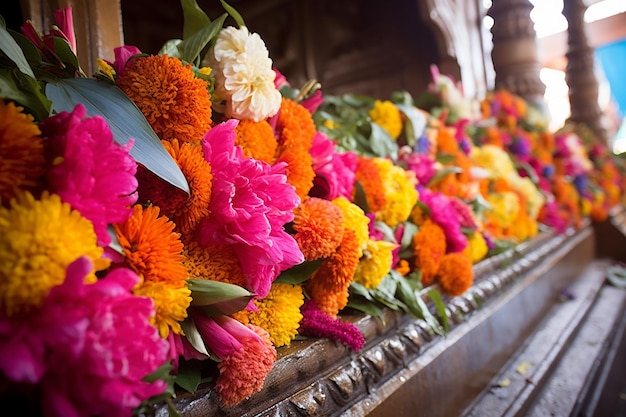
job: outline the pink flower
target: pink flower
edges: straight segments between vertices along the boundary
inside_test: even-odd
[[[399,161],[409,170],[414,172],[419,184],[427,185],[436,173],[435,160],[426,154],[412,153],[401,153],[402,159]]]
[[[472,229],[476,229],[477,225],[473,217],[472,212],[469,206],[464,202],[460,199],[452,196],[449,200],[452,207],[453,207],[457,214],[459,221],[461,227]]]
[[[450,201],[450,199],[443,194],[438,192],[433,192],[425,187],[420,187],[419,192],[419,200],[429,208],[432,220],[439,225],[443,229],[446,236],[446,243],[447,253],[460,252],[467,246],[468,242],[466,237],[462,232],[457,212]]]
[[[134,296],[130,290],[139,280],[138,276],[129,269],[121,268],[113,271],[93,284],[84,284],[84,278],[92,269],[92,262],[86,258],[80,258],[68,266],[65,283],[51,289],[38,314],[23,322],[23,331],[12,335],[17,343],[27,341],[26,334],[32,343],[29,356],[24,349],[16,349],[20,355],[13,357],[14,366],[22,370],[22,381],[41,384],[41,406],[47,416],[131,416],[133,408],[137,407],[144,399],[163,393],[167,384],[162,381],[149,383],[142,380],[167,361],[168,343],[158,335],[157,329],[149,323],[154,312],[153,302],[147,298]]]
[[[314,300],[310,299],[305,301],[302,310],[303,319],[300,324],[299,333],[308,336],[329,338],[337,341],[345,345],[355,351],[359,351],[363,346],[365,342],[363,335],[358,328],[351,323],[342,321],[331,317],[327,314],[318,309]]]
[[[54,28],[51,30],[51,34],[62,38],[66,40],[69,44],[72,51],[76,54],[76,39],[74,30],[72,9],[69,5],[63,9],[59,9],[55,10],[54,15],[56,23],[59,29]]]
[[[266,377],[276,361],[276,351],[272,344],[266,331],[253,325],[246,326],[234,319],[227,316],[209,317],[198,311],[190,313],[208,349],[222,360],[217,366],[220,374],[216,382],[215,388],[222,402],[229,406],[235,405],[255,393],[261,390]]]
[[[305,108],[312,114],[316,111],[319,106],[324,102],[321,92],[321,90],[317,90],[309,97],[301,101],[300,104]]]
[[[54,36],[67,41],[73,53],[76,54],[76,40],[73,23],[72,8],[68,6],[64,9],[59,9],[55,10],[54,15],[56,26],[52,26],[49,32],[42,36],[33,25],[30,19],[20,28],[23,35],[38,48],[49,61],[59,65],[63,65],[55,53],[57,52],[54,43]]]
[[[129,45],[117,47],[114,50],[115,61],[112,65],[118,77],[124,75],[125,70],[126,66],[130,63],[131,58],[136,55],[143,54],[137,47]]]
[[[47,175],[47,181],[52,192],[59,194],[61,198],[93,223],[99,245],[106,246],[112,241],[107,231],[107,226],[111,223],[124,222],[131,214],[130,207],[137,201],[137,181],[135,177],[137,164],[129,152],[132,142],[125,146],[118,145],[114,140],[106,121],[100,117],[85,118],[86,112],[84,105],[78,104],[72,113],[63,112],[49,118],[40,124],[44,136],[48,139],[46,143],[48,160],[52,163]]]
[[[312,159],[312,166],[315,173],[314,184],[309,194],[311,196],[331,200],[338,197],[344,197],[351,200],[355,179],[355,174],[358,157],[355,153],[351,152],[339,153],[335,152],[335,143],[324,134],[318,131],[314,138],[310,152]]]
[[[304,261],[304,257],[294,238],[284,230],[284,225],[292,221],[294,217],[292,211],[300,202],[293,186],[288,183],[285,172],[286,164],[280,163],[271,166],[264,162],[244,157],[241,148],[234,145],[235,134],[234,129],[239,121],[232,119],[214,127],[207,132],[203,140],[203,147],[206,159],[212,167],[213,177],[212,199],[209,206],[211,214],[200,225],[199,242],[204,245],[216,243],[233,245],[248,281],[248,289],[255,292],[260,299],[266,296],[274,279],[284,270]]]

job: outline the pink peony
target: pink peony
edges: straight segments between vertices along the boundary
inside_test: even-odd
[[[125,146],[120,146],[115,142],[105,119],[99,117],[85,118],[86,112],[85,107],[79,103],[72,113],[63,112],[49,118],[40,124],[43,134],[46,138],[47,156],[51,164],[47,177],[50,190],[60,195],[62,199],[93,223],[99,245],[106,246],[112,241],[107,231],[107,226],[111,223],[124,222],[131,214],[130,207],[137,201],[137,181],[135,177],[137,164],[129,152],[132,142]]]
[[[274,279],[284,270],[303,262],[304,258],[294,238],[284,230],[284,225],[292,221],[294,216],[292,210],[301,202],[293,186],[288,183],[285,173],[286,164],[280,163],[271,166],[264,162],[244,157],[241,148],[234,145],[235,134],[234,129],[239,121],[232,119],[215,127],[208,131],[203,140],[203,147],[206,159],[212,167],[213,177],[212,199],[209,206],[211,214],[201,223],[199,231],[199,242],[204,245],[215,243],[233,245],[248,281],[247,287],[261,298],[266,296]]]
[[[84,284],[84,278],[92,269],[92,262],[86,258],[79,258],[68,267],[65,283],[52,288],[39,313],[23,324],[23,332],[14,333],[12,337],[18,342],[27,340],[26,333],[32,342],[29,355],[25,349],[16,349],[19,354],[13,358],[15,368],[22,369],[22,381],[41,384],[42,408],[47,416],[131,416],[134,408],[148,398],[162,393],[168,385],[164,381],[144,382],[143,378],[167,362],[168,342],[158,336],[158,330],[150,324],[150,317],[155,313],[151,299],[134,296],[130,291],[139,280],[138,276],[129,269],[122,268],[112,271],[105,277],[92,284]],[[15,373],[6,375],[13,379]]]
[[[340,197],[351,199],[355,180],[355,172],[358,158],[356,154],[352,152],[339,153],[335,152],[335,143],[324,134],[318,131],[314,138],[310,152],[313,162],[312,167],[315,172],[314,185],[309,194],[311,196],[330,200]]]

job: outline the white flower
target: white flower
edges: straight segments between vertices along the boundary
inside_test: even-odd
[[[215,92],[218,98],[226,102],[226,115],[232,118],[259,121],[275,115],[279,110],[282,98],[274,83],[276,75],[272,68],[272,62],[265,44],[258,34],[252,33],[244,26],[240,28],[228,27],[222,30],[209,56],[209,64],[215,72]]]

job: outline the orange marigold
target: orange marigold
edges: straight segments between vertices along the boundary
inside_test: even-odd
[[[439,153],[443,153],[452,155],[456,155],[459,151],[459,146],[458,142],[453,133],[453,129],[445,126],[443,126],[438,130],[437,141],[437,150]]]
[[[467,255],[462,252],[455,252],[443,256],[437,274],[438,279],[442,289],[447,295],[456,296],[463,294],[473,284],[473,274],[472,261]]]
[[[330,256],[336,249],[342,241],[344,231],[342,210],[330,201],[318,198],[309,198],[303,202],[293,210],[294,216],[293,227],[296,232],[293,236],[297,242],[306,260],[313,260]]]
[[[177,207],[171,212],[165,212],[176,224],[180,232],[186,235],[192,233],[202,219],[209,215],[209,203],[211,198],[212,180],[213,179],[210,165],[204,158],[203,149],[199,144],[185,143],[181,143],[175,139],[170,142],[162,141],[166,149],[174,159],[186,178],[190,189],[190,194],[182,203],[181,207]],[[163,195],[164,198],[169,199],[170,193]]]
[[[212,113],[210,95],[205,81],[195,77],[190,65],[184,65],[178,58],[171,58],[166,55],[154,55],[135,59],[126,67],[123,75],[117,78],[116,83],[140,109],[156,133],[163,140],[177,139],[185,142],[199,142],[210,127]]]
[[[6,103],[0,98],[0,204],[7,204],[18,189],[32,190],[41,184],[41,177],[44,172],[45,163],[43,143],[41,133],[32,116],[23,112],[23,107],[15,106],[13,102]]]
[[[133,207],[133,212],[130,218],[123,223],[114,225],[115,232],[126,257],[125,262],[132,269],[146,282],[157,282],[164,281],[175,282],[187,280],[187,272],[183,264],[184,257],[182,253],[183,247],[179,234],[173,231],[175,226],[167,217],[160,215],[160,209],[156,206],[149,206],[144,209],[138,204]]]
[[[239,120],[239,122],[235,129],[236,137],[235,144],[241,146],[243,150],[244,156],[263,161],[269,164],[273,164],[275,156],[277,145],[273,129],[269,123],[265,119],[257,122],[250,119]]]
[[[384,186],[380,174],[380,168],[372,158],[365,157],[361,157],[358,159],[357,168],[355,174],[355,180],[359,182],[364,190],[368,207],[370,212],[375,213],[382,210],[385,207],[386,201]]]
[[[231,246],[218,244],[203,247],[199,245],[194,241],[190,241],[185,248],[185,256],[184,265],[188,272],[189,277],[194,278],[211,280],[238,285],[247,289],[247,279],[242,271],[238,257]]]
[[[277,162],[284,162],[287,164],[286,173],[288,183],[294,186],[296,192],[300,199],[304,200],[313,186],[313,181],[315,177],[315,173],[312,167],[312,158],[309,152],[299,148],[295,148],[282,153],[277,160]]]
[[[335,318],[339,311],[347,305],[349,293],[348,292],[349,285],[353,277],[359,262],[359,254],[360,250],[356,236],[352,230],[345,230],[342,241],[336,252],[323,262],[319,269],[307,280],[305,289],[310,298],[316,301],[318,308]]]
[[[424,286],[430,285],[434,282],[435,276],[440,266],[440,262],[446,251],[446,237],[443,229],[436,223],[430,219],[426,219],[420,227],[418,232],[413,235],[413,250],[415,257],[414,263],[416,268],[420,269],[421,273],[421,279]]]

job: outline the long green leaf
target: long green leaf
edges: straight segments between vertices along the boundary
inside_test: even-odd
[[[195,0],[181,0],[181,4],[183,12],[183,17],[184,21],[183,28],[183,39],[187,39],[198,32],[203,28],[209,25],[211,21],[204,11],[200,8]]]
[[[78,78],[60,80],[56,84],[51,83],[46,86],[46,93],[53,103],[53,109],[58,112],[66,111],[71,112],[77,104],[82,103],[85,107],[88,115],[92,117],[98,115],[106,119],[116,141],[124,146],[133,137],[135,142],[130,151],[135,160],[159,177],[189,194],[189,186],[183,173],[164,147],[144,116],[134,103],[116,86],[92,79]]]
[[[21,72],[14,67],[13,69],[9,68],[0,68],[0,97],[13,101],[24,107],[34,116],[36,120],[40,121],[49,116],[51,103],[42,93],[40,84],[33,78]]]
[[[3,20],[1,25],[0,23],[0,50],[6,54],[9,59],[15,63],[20,71],[34,79],[35,76],[22,50],[16,41],[15,41],[6,28]]]
[[[196,361],[189,361],[181,360],[179,364],[179,368],[175,378],[175,384],[179,386],[191,394],[195,393],[202,379],[201,368]]]
[[[439,292],[435,289],[431,289],[426,293],[435,306],[442,323],[444,331],[448,333],[449,327],[449,319],[447,314],[445,305]]]
[[[185,319],[181,324],[181,328],[183,329],[185,336],[190,343],[197,351],[206,355],[211,356],[205,345],[201,335],[194,322],[190,319]]]
[[[412,105],[400,104],[395,104],[398,108],[406,117],[405,128],[407,144],[412,147],[414,146],[417,141],[425,132],[427,121],[425,115]]]
[[[182,60],[189,63],[193,63],[198,59],[200,54],[205,47],[219,32],[222,28],[227,15],[223,13],[221,16],[199,31],[187,39],[178,44],[178,47],[180,54]]]
[[[241,299],[244,307],[254,295],[244,288],[237,285],[216,281],[201,279],[187,279],[188,288],[192,291],[192,306],[206,306],[223,302],[237,300]]]
[[[306,261],[298,265],[296,265],[284,271],[282,271],[275,281],[275,282],[279,283],[296,285],[302,283],[308,279],[321,265],[324,259],[320,259],[312,261]]]
[[[245,23],[242,17],[237,11],[236,9],[235,9],[224,1],[225,0],[220,0],[223,7],[234,20],[239,27],[245,26]]]

